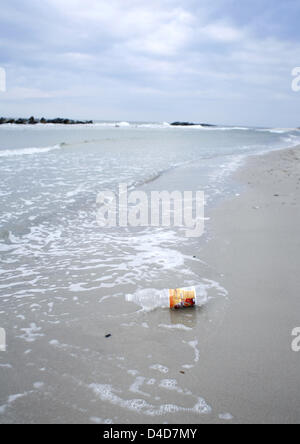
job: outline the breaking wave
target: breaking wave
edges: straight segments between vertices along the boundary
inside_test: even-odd
[[[41,154],[49,152],[55,150],[59,149],[63,146],[60,144],[54,146],[35,148],[37,147],[28,148],[5,150],[0,150],[0,157],[4,157],[21,156],[28,155]]]

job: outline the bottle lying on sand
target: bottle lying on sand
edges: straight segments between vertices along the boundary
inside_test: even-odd
[[[129,302],[133,302],[147,310],[151,310],[159,307],[163,308],[178,309],[188,307],[193,307],[201,302],[197,298],[197,288],[202,294],[204,290],[197,287],[187,287],[183,288],[165,290],[157,291],[159,290],[149,289],[141,290],[134,294],[127,295],[125,299]]]

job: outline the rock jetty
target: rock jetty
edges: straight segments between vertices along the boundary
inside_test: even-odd
[[[174,126],[194,126],[211,127],[216,127],[216,125],[209,124],[205,123],[198,123],[182,122],[174,122],[169,125]]]
[[[50,119],[40,118],[42,119],[37,119],[33,116],[28,119],[26,118],[19,118],[15,119],[11,118],[7,118],[1,117],[0,120],[0,125],[7,124],[27,125],[46,124],[59,124],[64,125],[93,124],[92,120],[88,121],[84,121],[68,119],[60,118]]]

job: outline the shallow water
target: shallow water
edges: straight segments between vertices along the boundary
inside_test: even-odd
[[[207,206],[215,205],[219,199],[236,192],[229,176],[248,155],[295,145],[299,142],[299,132],[291,130],[172,128],[165,124],[116,125],[100,123],[96,125],[70,127],[48,126],[24,127],[0,126],[1,213],[0,218],[0,327],[5,328],[7,336],[7,352],[0,352],[0,422],[197,422],[202,415],[223,414],[204,398],[197,381],[197,366],[201,365],[201,342],[218,329],[228,300],[227,290],[220,287],[214,273],[201,255],[201,242],[208,242],[210,234],[200,239],[188,239],[183,228],[148,227],[144,228],[100,228],[96,221],[96,196],[102,190],[116,191],[119,183],[127,183],[131,190],[205,190]],[[199,284],[209,301],[204,307],[175,313],[164,310],[145,312],[141,307],[125,301],[125,295],[146,288],[158,289]]]

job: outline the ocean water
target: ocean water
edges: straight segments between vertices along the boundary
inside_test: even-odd
[[[183,229],[174,227],[100,228],[96,220],[96,196],[103,190],[117,191],[119,183],[126,183],[131,190],[205,190],[207,208],[236,191],[230,175],[248,156],[300,144],[300,131],[289,129],[171,127],[167,124],[100,122],[89,126],[71,126],[39,125],[32,127],[5,125],[0,127],[0,200],[0,326],[6,330],[7,352],[0,352],[0,422],[156,422],[186,420],[195,423],[202,414],[222,414],[195,390],[195,378],[188,379],[183,386],[177,381],[178,369],[187,369],[195,375],[201,362],[201,339],[217,328],[229,295],[219,284],[201,253],[201,242],[209,242],[209,229],[203,239],[187,239]],[[204,308],[180,313],[171,313],[167,310],[147,312],[140,306],[125,302],[125,295],[139,292],[145,288],[158,289],[189,285],[199,285],[208,302]],[[169,352],[172,343],[177,343],[177,352]]]

